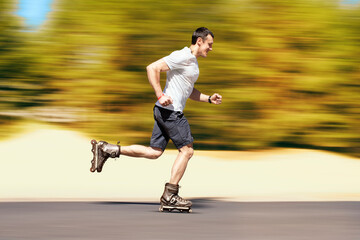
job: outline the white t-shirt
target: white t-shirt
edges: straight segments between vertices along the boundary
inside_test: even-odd
[[[178,111],[183,112],[187,100],[193,91],[194,85],[198,78],[199,74],[199,69],[197,59],[191,52],[190,47],[185,47],[181,50],[178,50],[173,52],[169,55],[163,58],[166,63],[170,69],[167,73],[166,85],[163,92],[166,95],[171,97],[174,103],[165,107],[160,104],[158,100],[156,103],[157,106],[168,109],[174,111]]]

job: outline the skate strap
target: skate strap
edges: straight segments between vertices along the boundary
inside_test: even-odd
[[[175,204],[175,203],[183,201],[183,198],[178,195],[175,195],[173,194],[170,199],[170,203]]]
[[[175,204],[178,200],[174,197],[173,196],[170,200],[170,203]]]

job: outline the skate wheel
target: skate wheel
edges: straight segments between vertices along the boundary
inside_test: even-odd
[[[96,168],[92,168],[91,166],[90,170],[91,172],[95,172]]]
[[[191,208],[190,210],[189,208],[188,213],[192,213],[193,212]]]
[[[91,144],[96,144],[97,142],[97,141],[93,139],[92,141],[91,139]]]

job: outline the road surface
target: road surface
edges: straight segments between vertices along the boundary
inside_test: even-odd
[[[194,207],[194,213],[158,213],[158,203],[150,202],[8,202],[0,203],[0,240],[15,240],[24,239],[49,240],[54,239],[58,240],[125,239],[214,239],[222,240],[231,239],[262,240],[303,240],[307,239],[326,240],[355,240],[360,239],[360,202],[231,202],[209,199],[193,199]]]

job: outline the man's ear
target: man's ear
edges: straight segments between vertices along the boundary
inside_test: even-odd
[[[203,43],[203,39],[200,37],[198,37],[196,43],[198,45],[202,44]]]

